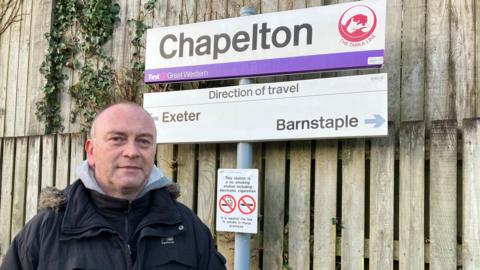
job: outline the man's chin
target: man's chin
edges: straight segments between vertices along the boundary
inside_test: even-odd
[[[124,177],[124,178],[119,179],[117,183],[123,189],[139,189],[143,188],[144,185],[146,180],[137,178]]]

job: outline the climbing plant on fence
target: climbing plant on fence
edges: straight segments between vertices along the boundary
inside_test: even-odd
[[[59,0],[55,2],[53,26],[51,31],[45,34],[49,44],[48,51],[42,64],[40,72],[44,75],[46,82],[43,88],[44,96],[37,104],[37,117],[46,123],[46,133],[62,132],[63,128],[60,112],[62,91],[66,92],[74,99],[75,105],[70,118],[72,122],[79,121],[83,127],[87,127],[95,115],[95,112],[114,100],[116,92],[119,99],[125,100],[136,101],[141,93],[151,88],[160,88],[155,91],[161,91],[162,86],[148,86],[143,83],[144,60],[141,54],[144,42],[144,35],[149,26],[144,23],[146,16],[151,16],[157,0],[151,0],[146,3],[138,18],[129,19],[127,26],[135,28],[135,34],[131,41],[133,48],[131,58],[127,61],[131,65],[122,70],[113,70],[112,65],[112,58],[105,53],[103,46],[111,39],[120,19],[119,16],[120,6],[112,0]],[[67,89],[66,82],[69,78],[66,73],[69,69],[79,71],[79,80]],[[68,33],[77,32],[73,35]]]
[[[75,116],[82,112],[87,121],[92,118],[91,110],[109,103],[109,94],[108,90],[113,74],[111,67],[111,58],[104,53],[102,47],[112,36],[115,24],[119,19],[118,14],[121,7],[111,0],[88,0],[84,1],[68,0],[60,0],[55,2],[53,26],[51,32],[45,34],[50,46],[41,67],[41,73],[45,76],[46,80],[43,99],[37,103],[37,117],[46,122],[46,133],[62,131],[62,119],[60,115],[60,93],[65,90],[65,82],[68,78],[63,69],[80,69],[80,81],[67,90],[72,96],[77,104],[76,109],[72,112]],[[77,30],[77,35],[67,36],[67,32]]]

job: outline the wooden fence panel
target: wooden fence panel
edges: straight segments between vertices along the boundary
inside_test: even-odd
[[[264,180],[262,176],[263,175],[262,158],[263,160],[262,151],[262,143],[252,143],[252,168],[258,169],[259,176],[258,177],[258,184],[257,203],[256,207],[258,216],[257,222],[257,234],[253,234],[251,237],[250,246],[250,269],[261,269],[260,258],[260,250],[262,249],[261,245],[263,241],[263,237],[262,233],[261,233],[263,229],[261,225],[261,218],[263,215],[263,186]]]
[[[227,0],[212,0],[212,13],[211,20],[221,19],[228,18],[227,5]]]
[[[42,138],[39,136],[33,136],[29,137],[28,146],[28,163],[27,180],[26,203],[25,218],[25,222],[28,222],[37,212],[40,187],[40,181],[41,159],[40,161],[41,153],[41,148]]]
[[[60,103],[59,114],[62,119],[61,124],[63,128],[62,132],[68,133],[72,132],[70,128],[71,109],[74,102],[69,92],[70,87],[74,84],[74,73],[78,74],[78,70],[76,73],[72,68],[65,66],[62,69],[62,73],[68,77],[64,82],[64,88],[59,94],[59,101]],[[76,32],[75,27],[71,27],[65,34],[66,39],[69,40],[76,36]],[[81,119],[80,115],[77,119]]]
[[[475,24],[475,61],[476,59],[475,65],[476,69],[475,67],[476,75],[475,73],[476,93],[476,116],[480,118],[480,63],[480,33],[479,35],[480,29],[480,20],[477,18],[480,18],[480,5],[477,0],[477,2],[475,2],[475,19]]]
[[[474,0],[466,0],[462,1],[451,1],[451,15],[450,34],[451,52],[452,70],[451,68],[453,89],[455,93],[456,103],[456,117],[458,125],[462,125],[463,118],[470,118],[475,116],[476,105],[475,94],[475,53]]]
[[[196,0],[184,0],[182,4],[182,9],[181,7],[182,13],[181,22],[182,24],[186,24],[195,23],[196,21],[196,2],[199,2]]]
[[[20,33],[21,29],[21,21],[17,21],[11,25],[9,29],[10,33],[10,40],[9,53],[5,57],[9,58],[8,62],[7,87],[6,92],[5,117],[5,131],[4,135],[9,137],[15,135],[15,116],[17,96],[17,89],[19,66]]]
[[[194,144],[182,144],[178,146],[178,156],[177,160],[178,164],[177,181],[181,191],[181,195],[178,200],[189,207],[189,208],[194,209],[195,189],[195,169],[196,165],[195,146]]]
[[[51,29],[52,14],[53,0],[45,0],[33,1],[32,11],[32,25],[30,41],[29,65],[28,80],[27,106],[25,108],[27,113],[26,118],[26,123],[27,135],[38,135],[43,134],[45,130],[44,123],[39,121],[36,116],[36,103],[43,97],[43,93],[42,89],[45,82],[43,75],[39,72],[44,56],[48,49],[48,42],[43,35]]]
[[[4,130],[6,106],[6,99],[7,87],[8,63],[9,45],[10,35],[10,31],[7,29],[0,37],[0,55],[3,55],[0,58],[0,105],[2,110],[0,112],[0,134],[3,138],[5,134]]]
[[[30,39],[31,35],[31,27],[32,1],[23,1],[22,8],[22,21],[20,41],[18,74],[20,79],[18,80],[17,93],[17,99],[15,115],[15,127],[14,136],[26,136],[26,127],[25,123],[26,119],[26,108],[28,85],[28,72],[39,72],[37,71],[30,71],[29,68]]]
[[[228,1],[228,13],[229,17],[238,17],[240,16],[240,12],[242,7],[252,7],[256,9],[256,13],[259,14],[261,5],[261,0],[236,0],[232,1]]]
[[[342,148],[342,220],[342,237],[341,244],[342,260],[341,265],[342,269],[351,270],[360,270],[364,269],[364,247],[365,203],[365,142],[362,138],[355,140],[349,140],[343,141]]]
[[[219,252],[223,254],[223,255],[227,260],[227,269],[234,269],[234,242],[235,238],[234,233],[226,232],[217,232],[217,244]],[[220,144],[220,161],[219,168],[236,168],[236,144]]]
[[[26,185],[27,159],[28,137],[22,137],[16,139],[15,161],[14,176],[13,180],[14,182],[12,212],[12,221],[11,238],[12,240],[19,231],[20,231],[24,224],[25,215]]]
[[[282,11],[296,9],[305,8],[306,6],[306,1],[304,0],[291,0],[289,1],[279,1],[279,11]]]
[[[71,99],[70,104],[70,108],[68,109],[69,115],[64,119],[68,119],[68,124],[64,127],[68,127],[68,129],[66,128],[64,132],[67,133],[78,133],[83,131],[84,129],[80,123],[82,120],[83,122],[85,118],[81,113],[76,115],[76,119],[74,119],[74,115],[71,113],[77,109],[77,105],[74,98],[69,98]],[[72,85],[76,84],[80,81],[81,71],[80,69],[74,69],[72,73]],[[77,26],[74,31],[75,35],[79,35],[80,30],[78,26]],[[77,55],[76,60],[80,62],[81,62],[83,57],[81,55]],[[97,65],[99,65],[98,61],[97,60]],[[72,123],[72,120],[76,120],[74,121]]]
[[[174,155],[174,145],[172,144],[160,144],[158,145],[157,146],[157,151],[156,156],[157,166],[163,171],[166,176],[172,180],[174,180],[174,178],[176,171],[176,161]]]
[[[200,218],[213,233],[215,231],[216,187],[216,165],[217,157],[216,144],[199,144],[198,171],[198,191],[197,210],[197,214]]]
[[[314,220],[313,227],[314,231],[313,236],[313,269],[324,270],[328,270],[335,269],[336,265],[336,222],[338,222],[337,213],[337,192],[338,144],[336,140],[316,140],[315,159],[315,179]]]
[[[212,3],[209,1],[197,1],[197,5],[196,10],[197,14],[196,19],[197,22],[207,21],[211,20],[212,10]]]
[[[452,91],[449,80],[449,60],[450,42],[449,35],[444,34],[449,32],[450,26],[450,1],[446,0],[427,0],[426,21],[426,99],[425,103],[426,107],[426,122],[428,129],[430,126],[430,121],[434,120],[449,119],[455,118],[454,106],[454,101],[452,98]]]
[[[424,196],[425,185],[424,178],[425,161],[424,157],[425,141],[425,127],[423,122],[411,122],[403,124],[400,130],[400,147],[399,152],[400,172],[399,195],[399,270],[406,270],[413,269],[420,270],[424,269],[424,256],[425,252],[424,241],[425,237],[424,228],[425,221],[424,214],[425,201]]]
[[[125,21],[126,27],[125,32],[125,36],[123,42],[124,51],[123,53],[124,63],[123,68],[127,68],[131,66],[132,55],[134,51],[133,43],[132,45],[131,42],[135,36],[136,28],[132,24],[128,25],[128,19],[134,19],[138,20],[140,15],[141,5],[140,6],[141,1],[127,1],[126,3],[127,7]]]
[[[262,0],[244,0],[243,2],[243,6],[246,7],[254,7],[256,9],[257,13],[260,13],[261,11],[261,4]]]
[[[394,175],[395,153],[395,126],[389,125],[388,137],[372,139],[371,146],[370,179],[370,214],[369,269],[374,270],[393,270],[393,250],[394,228]]]
[[[274,12],[278,11],[278,0],[261,0],[261,12],[263,13],[267,13]]]
[[[289,202],[288,207],[289,211],[288,224],[288,266],[294,269],[310,269],[310,222],[311,166],[311,141],[297,141],[290,144]]]
[[[241,16],[240,13],[240,9],[242,8],[244,0],[229,0],[228,2],[227,9],[227,13],[229,18],[237,17]]]
[[[402,67],[401,112],[401,121],[408,121],[423,120],[424,114],[425,78],[425,19],[426,5],[425,1],[409,0],[403,0],[403,15],[402,44],[401,63]]]
[[[79,133],[71,134],[71,139],[70,162],[70,171],[68,179],[68,184],[72,183],[77,179],[76,176],[76,168],[85,158],[85,154],[84,146],[86,138],[86,134],[82,132],[83,133]]]
[[[57,137],[56,161],[55,166],[55,187],[59,189],[64,189],[68,185],[69,169],[69,160],[70,152],[69,154],[70,146],[70,138],[69,134],[58,134]]]
[[[457,248],[457,213],[456,208],[457,198],[456,194],[457,180],[457,125],[456,121],[433,121],[431,131],[430,160],[430,269],[434,270],[439,269],[455,269],[457,265],[457,258],[456,254]]]
[[[124,41],[126,40],[126,36],[127,20],[128,20],[127,13],[127,4],[131,1],[123,0],[119,0],[115,1],[120,5],[120,10],[118,15],[121,21],[117,24],[114,28],[111,47],[112,64],[113,70],[120,70],[124,67],[125,57]]]
[[[42,189],[48,186],[53,186],[55,178],[55,153],[56,135],[46,135],[42,137],[42,150],[41,157],[42,155],[41,178],[41,187]]]
[[[306,2],[306,6],[309,7],[313,7],[320,6],[324,5],[324,1],[322,0],[307,0]]]
[[[480,119],[464,121],[463,128],[463,201],[463,238],[462,261],[464,270],[473,270],[480,269],[480,180],[480,147]]]
[[[216,185],[217,163],[217,144],[199,144],[198,165],[198,183],[197,214],[200,218],[209,228],[213,234],[215,230],[216,208]],[[196,11],[196,21],[198,22],[210,20],[211,12],[211,1],[197,1]]]
[[[382,71],[388,73],[388,117],[389,121],[393,121],[397,127],[400,122],[401,110],[401,72],[402,50],[402,0],[389,0],[387,3],[386,17],[387,21],[386,23],[385,52],[385,65]]]
[[[265,184],[266,190],[264,198],[264,223],[263,238],[263,269],[282,269],[283,265],[284,242],[285,202],[286,161],[286,142],[272,142],[266,144],[265,171]]]
[[[156,27],[165,26],[167,21],[168,5],[168,0],[160,0],[156,2],[155,12],[153,18],[153,27]]]
[[[167,12],[166,23],[167,26],[172,26],[181,24],[182,10],[181,1],[169,0],[168,3],[167,8],[168,8]]]
[[[0,213],[0,262],[6,253],[8,248],[10,244],[11,228],[12,215],[13,193],[14,185],[13,187],[14,166],[15,162],[14,158],[15,154],[15,138],[7,138],[3,140],[2,170],[1,190]]]

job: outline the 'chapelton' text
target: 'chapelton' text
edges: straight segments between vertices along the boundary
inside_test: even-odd
[[[291,29],[286,26],[280,26],[273,29],[269,28],[267,23],[262,23],[260,29],[257,24],[253,24],[250,33],[246,31],[238,31],[231,36],[226,33],[219,33],[212,36],[206,35],[199,36],[196,40],[190,37],[185,37],[185,33],[181,32],[178,37],[173,34],[168,34],[162,37],[159,48],[161,56],[166,59],[176,57],[193,56],[194,54],[198,56],[208,55],[212,55],[213,59],[218,59],[219,55],[228,52],[231,48],[239,53],[248,50],[257,50],[258,40],[260,40],[260,49],[265,50],[270,49],[272,46],[276,48],[282,48],[288,46],[298,46],[300,43],[300,38],[303,38],[305,45],[312,45],[312,26],[307,23],[293,26],[293,35]]]

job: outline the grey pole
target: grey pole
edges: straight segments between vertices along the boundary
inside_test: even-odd
[[[250,234],[246,233],[235,233],[235,245],[234,266],[234,270],[250,270]],[[237,145],[237,169],[247,169],[252,167],[252,156],[253,156],[251,143],[239,142]],[[243,16],[253,15],[256,14],[256,9],[252,7],[242,7],[240,11],[240,15]],[[241,78],[238,85],[244,85],[251,84],[252,80],[245,78]]]
[[[235,233],[235,245],[234,266],[234,270],[250,270],[250,234],[246,233]],[[247,143],[241,142],[237,144],[237,169],[246,169],[251,168],[252,164],[252,143]]]

